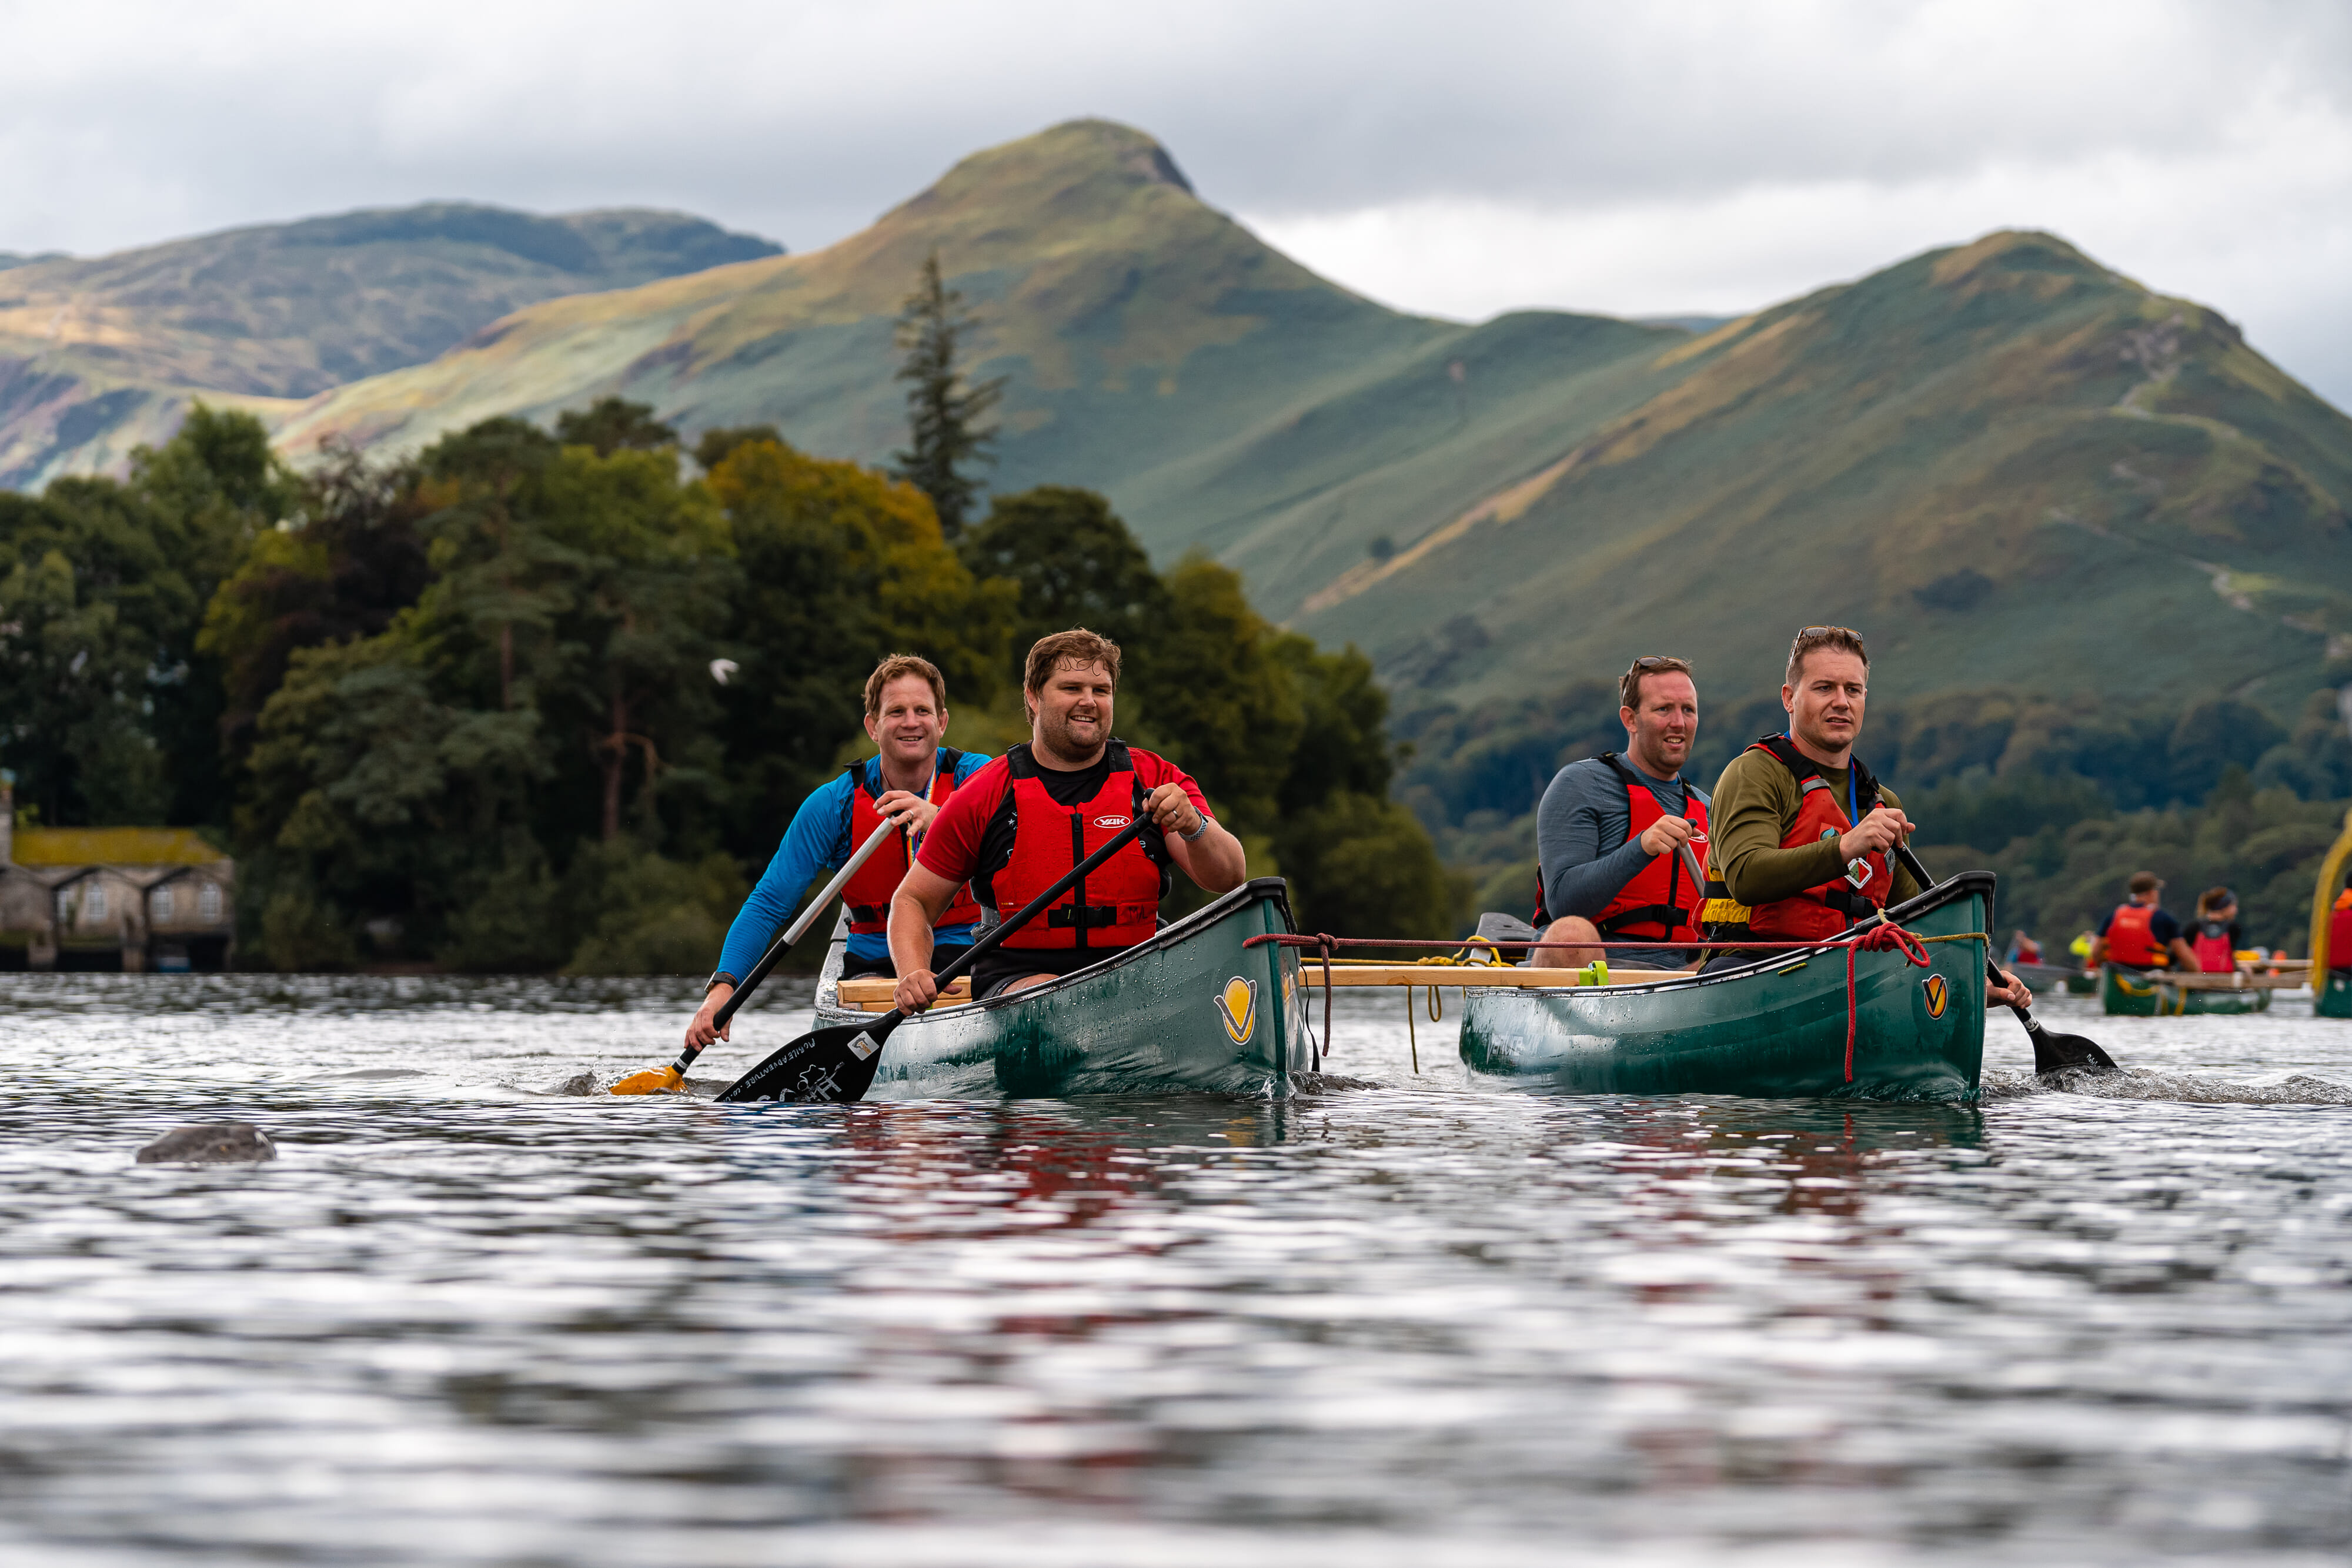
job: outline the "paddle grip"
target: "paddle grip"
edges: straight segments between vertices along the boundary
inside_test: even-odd
[[[827,884],[758,961],[712,1018],[714,1030],[723,1030],[752,992],[833,899],[899,824],[894,821],[884,821]],[[682,1074],[706,1048],[699,1046],[687,1046],[672,1067],[673,1071]]]

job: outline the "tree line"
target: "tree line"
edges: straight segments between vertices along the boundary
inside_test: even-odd
[[[1281,632],[1255,612],[1235,573],[1197,556],[1159,571],[1101,496],[1054,486],[996,497],[950,541],[924,490],[879,471],[803,454],[769,426],[705,432],[690,449],[646,407],[611,398],[540,425],[493,418],[392,464],[341,452],[308,475],[286,468],[252,417],[197,406],[172,441],[134,456],[127,478],[60,478],[37,496],[0,495],[0,764],[15,772],[21,820],[50,825],[163,823],[200,827],[240,858],[240,939],[248,960],[290,970],[415,961],[475,971],[698,972],[803,795],[866,745],[858,725],[863,676],[885,652],[921,652],[948,675],[956,743],[992,751],[1022,736],[1018,659],[1034,635],[1083,622],[1125,649],[1119,730],[1187,766],[1252,850],[1253,872],[1286,873],[1307,929],[1438,935],[1452,929],[1463,894],[1414,817],[1391,801],[1386,698],[1363,655]]]

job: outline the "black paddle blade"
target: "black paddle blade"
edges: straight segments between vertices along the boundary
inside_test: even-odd
[[[898,1018],[894,1016],[867,1024],[837,1025],[812,1031],[782,1047],[717,1096],[719,1102],[739,1103],[774,1100],[793,1103],[848,1103],[861,1100],[876,1076],[881,1045]]]
[[[2050,1032],[2045,1027],[2027,1018],[2026,1022],[2034,1054],[2036,1076],[2074,1069],[2092,1069],[2110,1071],[2119,1070],[2114,1061],[2097,1043],[2084,1036]]]

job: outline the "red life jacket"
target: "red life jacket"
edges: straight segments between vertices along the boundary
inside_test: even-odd
[[[2132,967],[2147,968],[2165,967],[2167,960],[2165,949],[2156,943],[2151,924],[2158,906],[2150,904],[2127,904],[2117,908],[2111,916],[2106,935],[2106,957],[2113,962]]]
[[[2235,949],[2231,938],[2228,921],[2200,921],[2198,935],[2192,947],[2201,973],[2230,973],[2235,970]]]
[[[978,902],[1005,917],[1024,907],[1140,814],[1147,793],[1135,771],[1134,756],[1150,757],[1113,739],[1108,743],[1108,771],[1097,794],[1075,807],[1064,807],[1050,794],[1027,742],[1014,745],[1004,754],[1009,776],[1003,805],[982,833],[979,866],[970,883]],[[1148,829],[1003,944],[1008,949],[1122,949],[1150,939],[1157,931],[1160,903],[1171,883],[1164,841],[1156,829]]]
[[[1696,938],[1704,891],[1687,876],[1679,852],[1652,857],[1600,913],[1593,923],[1600,935],[1634,941],[1672,941],[1682,933]],[[1663,807],[1650,788],[1613,752],[1605,752],[1600,759],[1611,767],[1626,792],[1629,822],[1626,843],[1635,841],[1665,814]],[[1687,782],[1677,776],[1685,789],[1683,817],[1695,826],[1693,843],[1703,852],[1707,821],[1706,809]],[[1535,924],[1539,930],[1551,923],[1546,905],[1542,870],[1538,864]]]
[[[889,902],[912,862],[911,835],[902,831],[870,856],[842,891],[853,934],[878,934],[887,931]],[[851,780],[848,842],[853,853],[883,821],[876,804],[882,791],[878,768],[869,779],[866,764],[860,762],[846,768]],[[944,804],[957,788],[956,770],[964,753],[944,747],[939,751],[929,798],[933,804]],[[951,927],[978,922],[982,916],[968,888],[960,888],[934,925]]]
[[[1849,862],[1847,874],[1788,898],[1750,907],[1732,898],[1721,870],[1710,858],[1704,916],[1707,939],[1725,942],[1782,937],[1809,941],[1834,936],[1885,904],[1893,893],[1893,876],[1884,852],[1873,852]],[[1818,765],[1800,752],[1785,734],[1762,737],[1747,749],[1767,751],[1790,770],[1800,785],[1800,807],[1780,841],[1780,848],[1792,849],[1839,837],[1853,824]],[[1878,785],[1858,758],[1850,758],[1851,784],[1857,807],[1864,816],[1879,803]]]
[[[2328,967],[2332,969],[2352,969],[2352,908],[2336,910],[2331,913],[2328,939]]]

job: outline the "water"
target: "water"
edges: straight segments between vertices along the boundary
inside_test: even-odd
[[[2352,1396],[2352,1030],[2290,998],[2269,1017],[2113,1021],[2064,1000],[2044,1009],[2143,1072],[2090,1093],[2035,1091],[2019,1031],[1998,1019],[1981,1109],[1711,1100],[1549,1099],[1471,1091],[1454,1064],[1454,1020],[1419,1023],[1416,1079],[1396,994],[1342,996],[1332,1068],[1392,1085],[1283,1104],[1200,1098],[792,1109],[545,1093],[584,1069],[610,1077],[668,1059],[694,992],[676,983],[0,977],[10,1093],[0,1112],[0,1562],[20,1563],[708,1564],[1349,1564],[2342,1562],[2352,1530],[2347,1454]],[[178,1123],[234,1114],[263,1124],[283,1157],[254,1169],[134,1166],[134,1148]],[[719,1065],[741,1066],[803,1023],[806,987],[747,1014]]]

